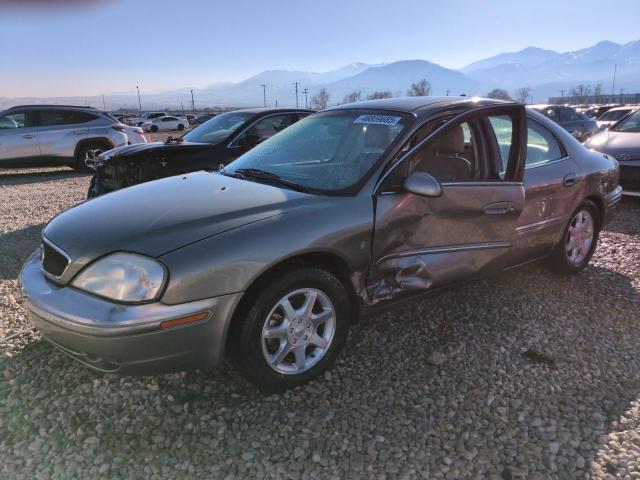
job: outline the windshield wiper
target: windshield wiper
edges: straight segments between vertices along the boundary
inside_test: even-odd
[[[225,172],[225,174],[229,173],[233,174],[234,173],[241,175],[243,177],[251,178],[264,181],[272,184],[281,186],[290,189],[305,193],[309,193],[309,189],[304,186],[284,179],[277,175],[277,174],[260,169],[254,168],[240,168],[232,172]]]

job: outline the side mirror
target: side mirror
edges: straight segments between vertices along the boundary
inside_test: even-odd
[[[428,197],[439,197],[442,193],[442,187],[439,181],[428,173],[422,172],[414,172],[406,178],[403,184],[403,187],[405,191],[418,195]]]
[[[583,132],[579,130],[574,130],[576,131],[571,132],[571,135],[575,138],[579,140],[582,138],[583,134]]]

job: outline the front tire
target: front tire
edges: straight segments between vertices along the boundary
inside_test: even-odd
[[[302,385],[317,377],[332,366],[345,344],[349,325],[349,297],[342,283],[331,273],[315,268],[306,268],[290,272],[271,283],[263,290],[248,300],[251,306],[237,326],[231,332],[231,356],[245,377],[263,391],[276,392]]]
[[[150,131],[155,133],[156,132],[158,131],[158,127],[154,125],[153,124],[150,128]]]
[[[183,124],[179,124],[177,128],[178,131],[183,131],[185,127],[184,126]]]
[[[600,221],[598,209],[593,202],[586,200],[573,212],[570,220],[565,229],[561,241],[557,246],[552,258],[552,262],[555,268],[564,273],[574,274],[579,272],[585,268],[591,259],[596,248],[600,230]]]

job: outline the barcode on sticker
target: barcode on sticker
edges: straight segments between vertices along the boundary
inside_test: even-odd
[[[361,115],[353,122],[356,124],[377,124],[390,126],[394,126],[400,121],[401,117],[396,116],[374,115]]]

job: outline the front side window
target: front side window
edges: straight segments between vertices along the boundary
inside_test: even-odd
[[[27,116],[25,112],[16,111],[2,116],[0,116],[0,129],[8,129],[23,128],[30,125],[27,124]]]
[[[68,123],[67,118],[64,114],[64,111],[56,110],[44,110],[39,112],[40,124],[42,126],[49,126],[64,125]]]
[[[417,171],[427,173],[442,182],[458,182],[475,181],[485,179],[487,175],[478,155],[479,149],[478,137],[472,124],[465,122],[449,127],[446,131],[417,151],[409,160],[410,164],[409,172]]]
[[[598,120],[603,121],[616,121],[622,118],[630,112],[631,112],[630,108],[625,110],[611,110],[606,112],[601,116],[600,116]]]
[[[640,110],[638,110],[630,115],[625,119],[623,120],[613,128],[612,127],[611,131],[640,133]]]
[[[234,143],[234,145],[238,145],[255,146],[291,125],[292,122],[290,114],[283,114],[268,117],[258,121],[244,132]]]
[[[256,114],[249,112],[229,112],[218,115],[214,117],[192,130],[183,137],[185,141],[189,142],[218,144],[224,141],[234,134],[248,121]]]
[[[307,117],[262,143],[230,164],[225,171],[231,174],[242,174],[243,170],[248,174],[257,169],[285,180],[300,185],[309,190],[326,193],[341,193],[348,194],[354,192],[381,160],[387,150],[412,121],[409,115],[390,111],[350,110],[327,111]]]

